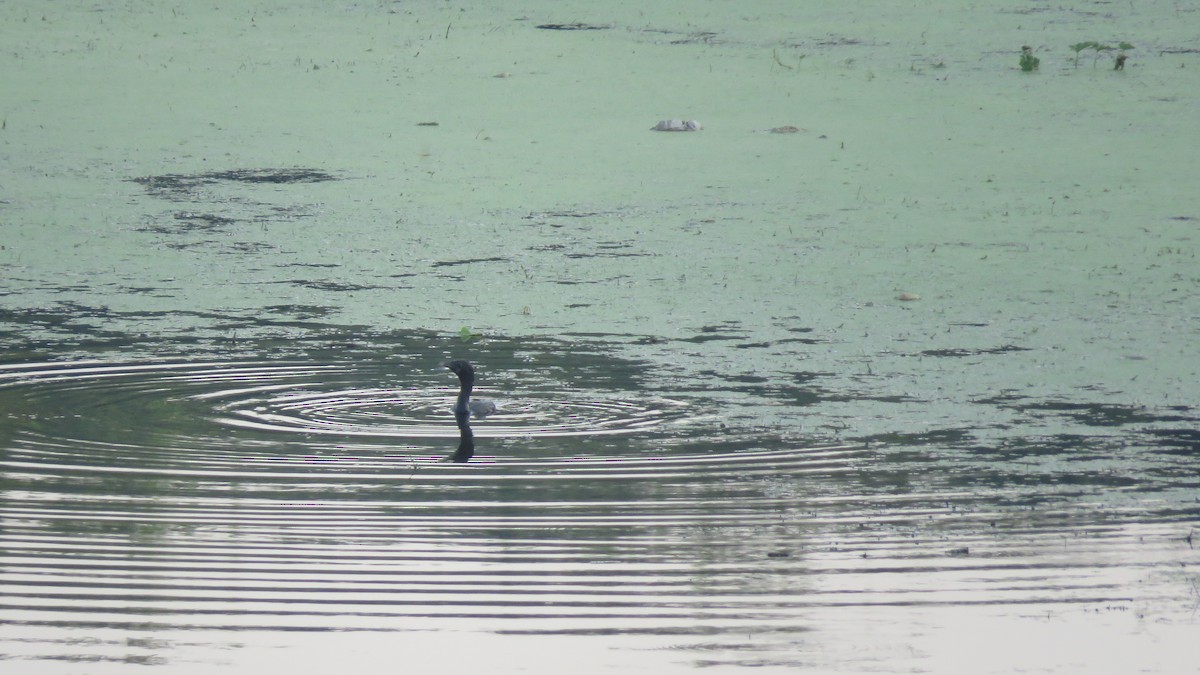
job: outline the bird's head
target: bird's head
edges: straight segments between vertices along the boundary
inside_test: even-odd
[[[460,379],[474,378],[474,370],[471,364],[465,360],[457,359],[445,363],[444,366],[459,376]]]

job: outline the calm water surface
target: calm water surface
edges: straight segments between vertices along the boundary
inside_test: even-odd
[[[446,668],[591,663],[635,668],[785,666],[875,671],[995,668],[1095,657],[1096,635],[1148,645],[1193,627],[1200,600],[1195,573],[1195,437],[1159,433],[1123,450],[1137,462],[1134,472],[1080,438],[980,450],[934,438],[801,443],[767,430],[728,425],[729,411],[713,381],[688,391],[654,392],[652,365],[609,357],[601,350],[548,344],[509,345],[489,362],[487,345],[458,346],[448,340],[395,344],[368,340],[265,359],[214,353],[175,358],[14,361],[1,366],[0,563],[0,654],[20,672],[99,672],[137,662],[179,672],[208,672],[210,668],[353,663],[358,670],[379,671],[381,651]],[[469,464],[439,463],[458,443],[450,409],[457,382],[438,365],[447,353],[465,354],[480,362],[480,393],[501,400],[501,412],[476,423],[477,454]],[[1026,649],[1015,653],[988,638],[1022,633]],[[1183,655],[1143,652],[1141,665],[1173,664]]]

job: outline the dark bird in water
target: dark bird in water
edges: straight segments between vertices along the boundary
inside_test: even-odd
[[[472,415],[481,418],[496,411],[496,405],[492,401],[485,399],[471,399],[474,383],[474,368],[467,360],[453,360],[444,365],[457,375],[460,381],[460,390],[453,410],[457,426],[460,432],[460,444],[456,452],[445,459],[449,461],[462,463],[468,461],[474,454],[473,433],[469,424],[469,419]]]
[[[474,368],[467,360],[453,360],[444,365],[457,375],[460,381],[460,391],[454,409],[456,418],[461,415],[465,417],[473,416],[480,419],[496,412],[497,408],[496,404],[488,399],[471,399],[474,382]]]

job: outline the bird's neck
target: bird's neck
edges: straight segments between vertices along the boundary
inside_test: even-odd
[[[473,388],[473,383],[469,381],[460,381],[460,391],[455,405],[454,412],[458,414],[467,412],[467,407]]]

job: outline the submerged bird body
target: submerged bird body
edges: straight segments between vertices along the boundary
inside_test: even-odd
[[[473,389],[474,379],[474,370],[470,363],[464,360],[453,360],[444,365],[458,376],[460,383],[460,391],[454,409],[455,416],[469,416],[468,402]]]
[[[472,399],[468,401],[467,408],[470,415],[477,418],[481,419],[497,411],[497,407],[495,403],[488,399]]]
[[[471,399],[474,382],[474,368],[468,361],[459,359],[448,362],[444,365],[458,376],[460,383],[460,391],[453,410],[457,419],[461,416],[463,420],[471,416],[481,419],[496,412],[497,408],[496,404],[488,399]]]

